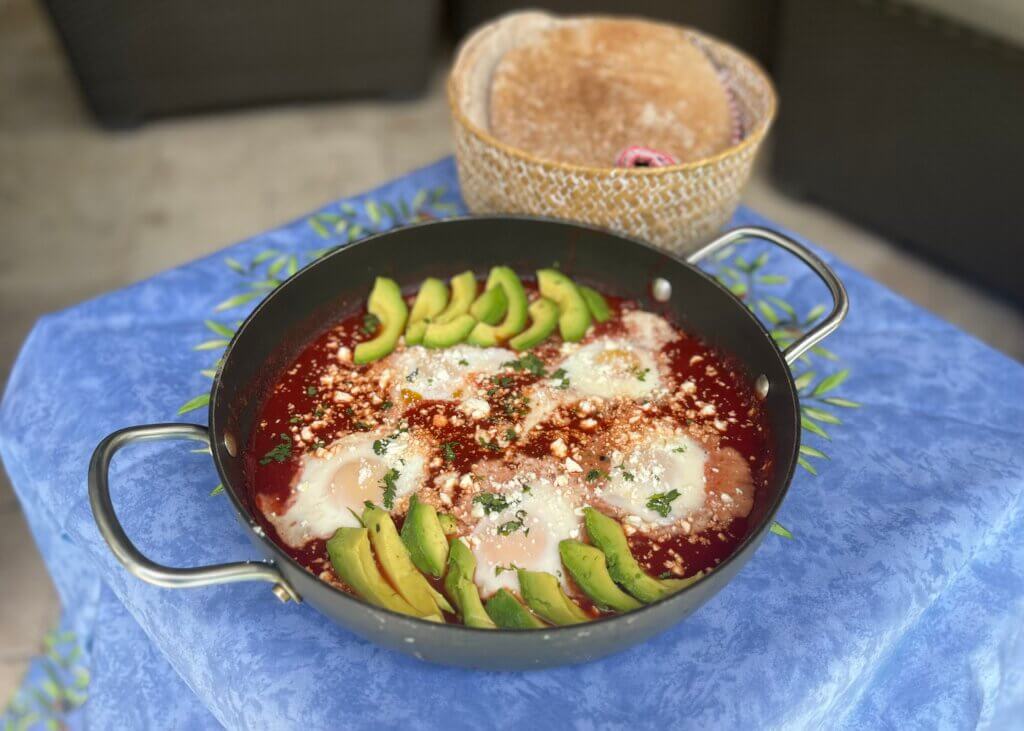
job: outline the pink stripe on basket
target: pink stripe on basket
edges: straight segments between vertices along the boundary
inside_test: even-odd
[[[614,164],[618,167],[660,167],[676,165],[677,161],[672,155],[641,146],[630,146],[621,151]]]

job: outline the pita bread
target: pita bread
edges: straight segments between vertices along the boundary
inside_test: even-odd
[[[632,19],[593,18],[565,20],[543,29],[506,52],[498,61],[490,81],[489,128],[501,141],[546,159],[598,167],[611,167],[622,150],[634,144],[667,153],[682,163],[717,154],[733,142],[733,119],[728,92],[712,64],[683,28]]]

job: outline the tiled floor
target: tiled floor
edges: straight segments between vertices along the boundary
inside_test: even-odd
[[[209,252],[305,212],[330,199],[360,191],[451,152],[451,144],[439,77],[428,97],[415,102],[331,104],[234,113],[157,123],[136,132],[112,134],[96,129],[83,112],[68,73],[36,3],[26,0],[0,0],[0,313],[0,382],[4,381],[21,342],[37,316]],[[1014,356],[1024,361],[1024,315],[894,249],[888,243],[818,208],[784,197],[760,173],[750,185],[746,201],[769,216],[821,243],[871,275]],[[56,599],[5,478],[0,480],[0,706],[14,690],[27,661],[58,614]]]

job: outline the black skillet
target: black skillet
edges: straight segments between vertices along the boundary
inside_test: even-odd
[[[175,588],[253,580],[269,581],[281,601],[306,601],[340,625],[382,645],[440,663],[490,669],[538,668],[595,659],[647,639],[687,617],[729,582],[759,547],[789,486],[797,460],[800,437],[798,393],[787,365],[838,327],[849,307],[845,290],[831,269],[805,247],[773,231],[751,227],[732,230],[682,261],[648,245],[606,231],[570,223],[519,217],[480,217],[425,223],[377,235],[338,251],[306,267],[267,297],[238,329],[212,386],[209,427],[178,423],[131,427],[111,434],[94,450],[89,477],[90,502],[99,530],[116,556],[130,572],[150,583]],[[669,314],[679,325],[741,359],[765,404],[774,439],[775,471],[749,517],[750,533],[732,556],[689,588],[639,610],[575,626],[523,631],[469,629],[460,625],[441,625],[377,608],[321,582],[266,537],[254,517],[239,450],[248,443],[262,397],[282,368],[329,325],[362,304],[376,275],[390,276],[411,291],[427,276],[446,277],[468,268],[480,273],[501,262],[525,274],[558,261],[566,274],[614,295],[638,300],[644,308]],[[159,439],[186,439],[209,443],[220,478],[245,529],[266,560],[192,568],[170,568],[154,563],[139,552],[121,528],[110,499],[107,475],[111,457],[129,442]],[[781,353],[764,327],[734,295],[694,265],[701,259],[729,245],[756,238],[783,247],[804,261],[827,284],[835,303],[831,314]]]

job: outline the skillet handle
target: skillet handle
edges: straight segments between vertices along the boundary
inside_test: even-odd
[[[190,568],[169,567],[156,563],[143,555],[129,539],[117,517],[111,501],[108,481],[110,460],[121,448],[135,442],[173,439],[195,440],[209,446],[209,433],[207,427],[191,424],[170,423],[130,427],[114,432],[101,441],[93,453],[89,470],[89,499],[98,529],[116,557],[132,574],[149,583],[167,588],[185,588],[240,581],[259,580],[274,583],[273,593],[283,602],[301,600],[272,562],[249,561]]]
[[[837,329],[848,313],[849,305],[848,295],[844,286],[833,270],[822,260],[805,246],[777,232],[760,227],[748,226],[732,230],[687,256],[688,263],[695,264],[712,254],[728,246],[745,239],[760,239],[785,249],[799,258],[818,276],[829,289],[834,302],[832,311],[813,328],[798,339],[783,351],[784,360],[790,365],[808,350],[816,345]]]

